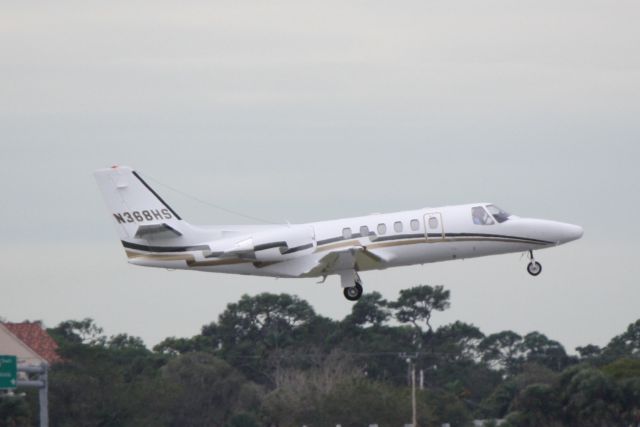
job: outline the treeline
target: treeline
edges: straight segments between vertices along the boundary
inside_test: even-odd
[[[640,424],[640,319],[602,348],[592,345],[577,348],[578,356],[568,355],[561,344],[536,331],[522,336],[510,330],[488,335],[472,325],[460,321],[433,329],[431,322],[432,315],[449,307],[450,293],[442,287],[419,286],[401,291],[397,301],[386,301],[376,292],[365,294],[344,319],[337,321],[318,315],[307,302],[289,294],[244,295],[238,302],[229,304],[218,320],[202,327],[201,333],[191,338],[167,338],[149,351],[140,339],[125,334],[107,337],[91,319],[63,322],[48,331],[60,345],[60,353],[66,362],[53,366],[50,375],[50,416],[52,426],[218,426],[222,427],[365,426],[375,423],[381,426],[397,426],[411,422],[411,396],[407,358],[423,373],[424,389],[417,392],[418,426],[467,426],[474,419],[506,419],[509,426],[627,426]],[[0,399],[0,425],[35,425],[37,421],[37,400],[30,394],[27,399]]]

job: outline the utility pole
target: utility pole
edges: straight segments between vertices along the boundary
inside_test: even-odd
[[[400,353],[399,356],[404,359],[408,365],[409,377],[411,388],[411,394],[412,416],[412,427],[417,427],[417,415],[416,392],[416,369],[414,360],[417,358],[418,354],[412,354]]]
[[[412,423],[413,427],[417,427],[417,421],[416,400],[416,380],[415,363],[411,363],[412,369]]]

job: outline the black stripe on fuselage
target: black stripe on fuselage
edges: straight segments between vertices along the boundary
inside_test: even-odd
[[[554,244],[554,242],[543,240],[524,237],[495,234],[479,233],[444,233],[444,237],[442,233],[428,233],[428,238],[435,239],[441,239],[461,237],[468,238],[483,238],[504,239],[515,240],[521,242],[525,242],[537,244]],[[404,234],[400,234],[381,236],[371,233],[370,236],[372,242],[376,242],[423,238],[425,237],[424,233]],[[328,244],[346,240],[351,240],[360,237],[360,235],[356,233],[349,238],[345,238],[341,236],[320,240],[317,242],[318,246],[322,246]]]
[[[176,219],[181,220],[181,218],[153,189],[134,171],[132,171],[133,175],[155,196],[174,216]]]
[[[479,233],[445,233],[444,238],[448,238],[491,239],[503,239],[521,243],[529,243],[541,245],[554,244],[554,242],[523,237],[493,234]],[[154,252],[183,252],[201,250],[210,250],[209,246],[205,245],[189,246],[148,246],[122,241],[123,246],[127,248],[143,251]],[[375,237],[370,240],[374,243],[385,241],[403,240],[420,238],[424,238],[424,233],[417,234],[409,234],[382,236]],[[359,233],[355,233],[348,240],[342,236],[321,240],[316,243],[318,247],[341,241],[350,240],[360,237]],[[257,245],[253,250],[258,251],[280,247],[286,247],[286,242],[276,242]],[[283,254],[288,254],[297,252],[312,248],[314,244],[311,243],[291,248],[283,252]],[[428,238],[443,238],[441,233],[429,233]],[[207,257],[215,256],[212,254]]]
[[[337,237],[335,237],[321,240],[317,241],[317,245],[320,246],[336,242],[340,241],[345,240],[345,238],[341,236]]]
[[[554,242],[544,240],[522,237],[496,234],[476,233],[445,233],[444,235],[441,233],[428,233],[428,238],[431,239],[463,238],[490,239],[502,239],[520,242],[536,244],[554,244]],[[375,243],[379,242],[401,240],[426,238],[425,237],[424,233],[417,233],[413,234],[401,234],[382,236],[371,236],[371,242]],[[341,236],[320,240],[317,243],[319,247],[324,245],[341,241],[351,240],[360,236],[355,234],[348,238]]]
[[[253,250],[255,251],[259,251],[271,249],[281,247],[287,247],[287,243],[284,241],[279,241],[275,242],[267,243],[263,244],[255,245]]]
[[[543,240],[524,237],[513,236],[493,234],[477,233],[446,233],[444,237],[458,237],[481,238],[497,238],[510,239],[527,242],[539,244],[554,244],[554,242]],[[432,237],[430,233],[428,237]],[[440,234],[435,235],[440,237]]]
[[[308,244],[307,244],[295,247],[287,250],[288,251],[283,252],[283,255],[297,252],[312,248],[314,244],[310,243]]]
[[[420,233],[416,234],[404,234],[394,235],[371,237],[372,242],[378,242],[385,241],[398,240],[418,238],[423,238],[425,237],[424,233]],[[441,237],[441,234],[436,235]],[[432,237],[431,235],[428,237]]]
[[[208,250],[211,248],[207,245],[187,246],[151,246],[138,244],[125,241],[121,241],[123,246],[126,248],[150,252],[184,252],[202,250]]]
[[[352,233],[348,239],[343,236],[339,236],[331,238],[321,240],[317,241],[317,245],[320,246],[345,240],[350,240],[363,237],[361,233]],[[368,232],[370,233],[366,236],[371,238],[372,241],[379,241],[380,239],[376,237],[375,232]],[[385,237],[391,237],[390,235]]]

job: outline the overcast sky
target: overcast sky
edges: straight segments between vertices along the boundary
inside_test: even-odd
[[[199,224],[248,223],[166,188],[161,183],[215,204],[270,220],[300,222],[459,203],[490,201],[517,215],[572,222],[586,228],[583,240],[537,253],[545,271],[535,279],[525,273],[526,261],[517,254],[364,273],[365,291],[377,291],[394,300],[401,289],[420,284],[443,285],[452,291],[452,309],[434,316],[437,326],[459,319],[476,325],[488,334],[509,328],[523,334],[536,329],[565,344],[568,350],[590,343],[602,345],[640,317],[638,263],[640,120],[640,4],[636,1],[316,1],[255,1],[3,2],[0,18],[0,126],[2,210],[0,214],[0,315],[10,321],[42,319],[48,327],[64,320],[91,317],[110,334],[124,332],[142,337],[149,346],[168,336],[191,336],[244,293],[292,292],[309,301],[320,314],[339,319],[351,310],[334,276],[321,286],[310,279],[281,280],[140,268],[128,264],[92,176],[93,169],[123,163],[139,170],[185,220]]]

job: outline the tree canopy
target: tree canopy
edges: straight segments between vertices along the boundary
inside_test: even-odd
[[[425,386],[416,393],[420,426],[467,426],[472,419],[506,419],[506,426],[592,426],[637,424],[640,417],[640,319],[602,348],[590,344],[577,348],[578,356],[568,355],[562,344],[537,331],[522,334],[507,330],[485,335],[477,326],[459,321],[435,326],[434,316],[450,306],[450,293],[441,286],[422,285],[400,291],[397,300],[387,301],[378,293],[365,294],[341,321],[317,315],[309,303],[293,295],[264,293],[252,296],[244,295],[192,337],[168,337],[149,351],[140,338],[125,333],[109,336],[91,319],[67,320],[48,330],[59,345],[63,362],[53,366],[50,373],[50,412],[53,425],[135,426],[140,425],[241,427],[314,425],[400,425],[411,421],[409,378],[405,356],[410,353]],[[25,398],[0,399],[0,426],[34,425],[37,417],[36,400],[30,390]]]

